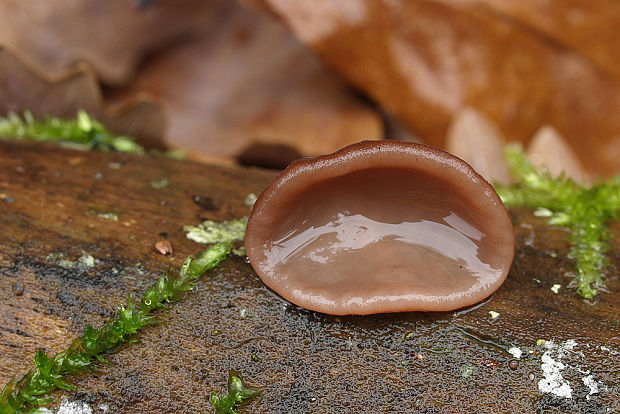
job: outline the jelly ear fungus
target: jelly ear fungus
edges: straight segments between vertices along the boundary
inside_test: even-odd
[[[392,141],[367,141],[349,146],[329,155],[294,162],[277,177],[258,198],[248,222],[245,243],[252,266],[266,285],[291,302],[307,309],[335,315],[414,311],[449,311],[477,303],[498,289],[507,276],[514,254],[514,238],[512,224],[507,212],[493,188],[464,161],[445,152],[425,145]]]

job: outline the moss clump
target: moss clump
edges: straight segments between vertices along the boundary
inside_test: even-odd
[[[593,298],[598,292],[605,289],[604,271],[610,265],[605,253],[612,248],[609,243],[610,235],[607,223],[617,219],[620,211],[620,175],[590,186],[582,185],[565,176],[553,178],[547,169],[538,170],[528,162],[521,147],[516,145],[508,145],[505,150],[505,156],[511,171],[517,182],[508,186],[495,184],[496,189],[502,200],[508,206],[526,206],[537,208],[538,215],[547,217],[550,225],[568,227],[571,232],[569,239],[571,244],[569,257],[575,260],[576,268],[574,278],[568,286],[576,289],[577,293],[587,299]]]
[[[94,120],[84,111],[80,110],[77,115],[76,119],[70,119],[66,120],[48,116],[41,120],[35,120],[31,112],[25,111],[22,117],[14,113],[10,113],[6,118],[0,117],[0,137],[15,139],[26,139],[41,142],[51,142],[75,149],[84,150],[117,151],[121,152],[144,153],[144,148],[134,142],[132,138],[125,136],[117,136],[111,133],[100,123]]]
[[[194,259],[190,257],[186,259],[178,274],[164,273],[157,282],[144,293],[138,304],[129,296],[126,304],[121,306],[115,316],[105,325],[99,328],[88,326],[84,329],[83,335],[75,339],[67,349],[51,357],[42,351],[37,351],[34,360],[34,367],[19,380],[9,382],[0,393],[0,414],[29,413],[40,411],[37,407],[53,402],[47,394],[58,388],[72,391],[74,387],[65,377],[93,371],[93,364],[98,361],[105,363],[104,355],[119,349],[121,344],[138,341],[135,336],[143,327],[154,323],[153,311],[157,309],[167,309],[167,304],[179,300],[183,293],[193,289],[193,283],[205,272],[215,267],[230,254],[232,247],[231,243],[220,243],[212,246]]]
[[[229,374],[227,390],[229,392],[224,396],[218,396],[216,392],[213,392],[210,399],[210,403],[216,408],[216,414],[239,414],[235,409],[244,405],[245,405],[260,394],[260,390],[246,386],[240,375],[231,370]]]

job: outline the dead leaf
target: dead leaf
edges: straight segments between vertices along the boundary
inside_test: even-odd
[[[536,134],[528,146],[526,154],[532,164],[539,167],[544,165],[548,169],[552,176],[556,177],[563,173],[574,180],[579,183],[588,182],[589,178],[581,165],[577,156],[564,139],[553,127],[546,125],[541,128]]]
[[[26,66],[9,50],[0,46],[0,115],[4,116],[10,112],[21,114],[27,109],[39,118],[48,115],[64,118],[74,117],[79,110],[83,109],[96,119],[102,122],[115,133],[134,136],[138,142],[146,147],[165,149],[162,136],[165,124],[164,115],[154,101],[146,95],[134,95],[113,106],[105,105],[102,99],[100,87],[93,72],[88,66],[81,64],[58,76],[48,76]]]
[[[503,151],[506,144],[504,137],[494,122],[472,108],[463,108],[454,118],[449,129],[446,140],[446,150],[464,160],[489,182],[497,182],[508,185],[512,180],[503,156]]]
[[[129,89],[110,95],[117,97],[144,91],[160,98],[169,120],[168,135],[170,144],[214,157],[236,158],[250,164],[274,167],[282,167],[295,158],[332,152],[348,144],[365,139],[379,139],[383,137],[381,119],[374,109],[358,98],[330,72],[284,28],[269,17],[247,11],[234,2],[223,1],[218,8],[217,25],[211,25],[204,30],[200,37],[152,58],[138,74],[135,82]]]
[[[507,20],[524,30],[533,32],[566,49],[573,49],[584,56],[592,63],[607,74],[620,80],[620,49],[617,45],[618,39],[618,25],[620,21],[620,4],[615,0],[599,0],[592,2],[587,2],[580,0],[526,1],[502,0],[464,0],[473,6],[485,8],[488,13],[495,14],[498,19]]]
[[[0,45],[5,45],[18,52],[29,65],[53,76],[59,76],[79,62],[86,62],[93,67],[98,76],[104,83],[116,85],[123,84],[130,80],[139,61],[148,53],[192,32],[208,23],[211,17],[211,2],[204,0],[160,0],[143,7],[140,0],[0,0]]]
[[[607,175],[618,171],[619,163],[606,157],[607,144],[617,136],[620,129],[620,80],[608,75],[610,62],[617,70],[617,27],[619,2],[591,2],[580,8],[589,10],[576,16],[584,22],[561,35],[561,21],[571,18],[570,8],[546,26],[540,22],[547,16],[532,17],[540,8],[532,6],[501,9],[488,1],[462,0],[419,1],[353,0],[334,2],[327,0],[261,0],[280,16],[297,36],[316,51],[328,65],[338,70],[344,77],[376,100],[389,111],[401,118],[426,142],[439,146],[444,145],[447,126],[455,113],[465,106],[473,106],[495,121],[509,140],[528,142],[541,125],[552,124],[563,135],[588,170]],[[578,41],[577,34],[599,24],[597,32]],[[565,0],[561,4],[570,7],[576,3]],[[536,3],[530,0],[516,3]]]

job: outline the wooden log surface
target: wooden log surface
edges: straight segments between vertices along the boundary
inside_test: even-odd
[[[223,392],[230,368],[242,373],[249,384],[264,387],[263,395],[239,411],[243,413],[510,412],[616,412],[620,409],[620,225],[613,223],[609,293],[600,294],[593,303],[587,303],[567,287],[573,263],[568,257],[567,231],[549,226],[526,209],[511,211],[516,231],[516,256],[507,282],[487,302],[459,312],[386,314],[363,317],[334,317],[298,308],[267,289],[243,258],[231,257],[201,279],[194,289],[168,311],[157,311],[158,324],[144,329],[138,341],[107,357],[113,365],[98,365],[97,375],[86,374],[72,379],[77,391],[54,393],[56,408],[62,397],[87,402],[95,413],[189,413],[214,411],[208,402],[211,391]],[[130,154],[82,152],[25,143],[0,142],[0,383],[26,372],[37,348],[53,353],[63,350],[89,324],[101,326],[131,292],[138,296],[169,266],[179,266],[184,258],[205,248],[185,238],[182,225],[198,224],[204,219],[225,220],[249,214],[243,200],[249,192],[260,192],[274,176],[273,172],[243,168],[222,167]],[[541,383],[560,362],[565,367],[558,371],[570,389],[570,399],[541,391]],[[91,256],[95,261],[68,269],[61,267],[60,255],[72,261]],[[172,242],[173,256],[162,256],[153,245],[163,239]],[[508,350],[515,346],[524,352],[517,364]],[[167,177],[170,185],[157,189],[151,183]],[[562,286],[557,294],[550,289],[556,283]],[[554,343],[535,345],[540,338]]]

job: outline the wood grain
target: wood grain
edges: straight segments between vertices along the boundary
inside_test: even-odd
[[[335,317],[299,309],[270,292],[242,258],[231,258],[205,276],[182,301],[157,314],[159,323],[140,334],[140,340],[109,356],[112,366],[99,366],[99,373],[73,379],[76,392],[54,394],[58,402],[62,396],[87,402],[96,414],[104,404],[113,413],[175,413],[212,412],[208,399],[211,390],[223,391],[229,368],[241,372],[250,384],[265,387],[262,396],[241,411],[246,413],[421,412],[600,412],[619,410],[620,374],[620,282],[618,277],[620,226],[613,226],[609,293],[601,294],[594,305],[586,303],[566,287],[571,267],[565,230],[548,228],[528,210],[512,211],[518,248],[508,281],[485,304],[457,313],[410,313],[354,317]],[[145,156],[111,153],[86,153],[22,143],[0,142],[0,383],[26,371],[37,348],[54,353],[63,349],[88,324],[101,325],[131,293],[139,295],[169,266],[179,266],[185,256],[199,252],[203,248],[185,238],[181,226],[207,219],[224,220],[249,214],[243,200],[249,192],[260,192],[275,173],[254,169],[220,167]],[[536,384],[542,379],[541,358],[544,348],[535,346],[537,339],[553,340],[558,345],[572,338],[578,345],[561,360],[567,367],[562,373],[572,388],[571,400],[540,393]],[[85,253],[94,256],[95,266],[87,269],[63,269],[48,256],[60,252],[73,261]],[[516,370],[508,366],[513,357],[505,351],[514,345],[525,351]],[[173,245],[173,256],[161,256],[153,245],[164,238]],[[599,392],[588,397],[589,389],[582,381],[587,370],[600,385]],[[156,190],[150,182],[167,177],[171,184]],[[23,295],[15,295],[13,286],[20,281],[24,287]],[[118,221],[103,219],[100,213],[115,213]],[[556,295],[549,288],[555,283],[563,285]],[[493,320],[488,312],[492,310],[500,314]]]

